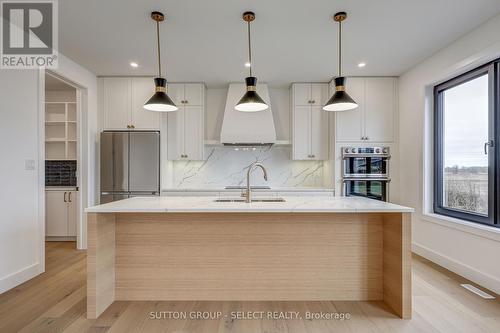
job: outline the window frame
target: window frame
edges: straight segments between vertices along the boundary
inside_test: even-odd
[[[498,59],[456,77],[440,84],[434,87],[434,162],[433,207],[434,213],[459,219],[493,226],[500,227],[498,216],[500,216],[500,206],[497,199],[500,187],[499,156],[500,150],[496,149],[500,130],[495,130],[500,122],[499,112],[500,86],[500,65]],[[443,92],[449,89],[471,81],[483,75],[488,75],[489,87],[489,109],[488,114],[489,120],[489,127],[488,140],[493,140],[493,146],[489,147],[488,154],[489,161],[488,172],[488,216],[483,215],[456,209],[452,209],[444,206],[443,184],[444,172],[443,157],[444,123],[443,119],[444,115],[444,103]]]

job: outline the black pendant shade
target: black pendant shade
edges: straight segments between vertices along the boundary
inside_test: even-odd
[[[334,79],[335,83],[335,93],[326,104],[323,108],[323,110],[328,111],[345,111],[353,109],[359,106],[349,95],[345,90],[345,77],[338,77]]]
[[[345,83],[346,79],[342,75],[342,23],[347,17],[346,12],[339,12],[334,15],[334,21],[339,23],[339,40],[338,57],[339,61],[338,64],[338,68],[339,76],[335,78],[335,91],[333,95],[326,104],[323,108],[324,111],[332,111],[336,112],[341,111],[346,111],[354,109],[358,107],[358,105],[348,94],[345,90]]]
[[[253,112],[267,110],[268,106],[258,94],[256,90],[257,77],[248,77],[244,80],[246,81],[247,90],[243,97],[239,101],[235,107],[236,111],[249,112]]]
[[[263,111],[268,109],[268,105],[264,101],[258,94],[256,90],[257,78],[252,75],[252,70],[253,62],[252,64],[251,33],[250,24],[255,18],[255,14],[252,12],[244,12],[243,15],[243,20],[247,22],[248,32],[248,53],[249,75],[245,80],[246,84],[246,92],[236,105],[235,110],[243,112],[254,112]]]
[[[165,112],[169,112],[178,110],[178,108],[175,104],[166,93],[166,79],[158,77],[154,79],[155,85],[155,92],[153,96],[147,101],[143,107],[148,111]]]
[[[178,110],[178,108],[175,104],[170,98],[167,94],[167,82],[165,78],[161,77],[161,54],[160,41],[159,22],[161,22],[165,19],[164,15],[160,12],[155,11],[151,13],[151,18],[156,22],[157,42],[158,71],[158,77],[154,78],[155,88],[155,92],[153,96],[144,104],[143,108],[149,111],[162,112],[170,112]]]

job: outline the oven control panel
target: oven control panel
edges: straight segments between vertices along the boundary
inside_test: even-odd
[[[353,155],[357,154],[362,155],[389,155],[390,151],[390,147],[344,147],[343,146],[342,151],[345,156],[346,154]]]

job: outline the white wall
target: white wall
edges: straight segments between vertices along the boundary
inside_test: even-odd
[[[32,276],[42,272],[40,252],[41,244],[39,235],[41,231],[38,214],[39,200],[38,186],[44,186],[39,183],[38,170],[42,166],[38,165],[39,150],[38,145],[39,138],[38,126],[39,100],[38,96],[39,80],[39,72],[35,70],[0,70],[0,154],[1,158],[0,171],[0,206],[1,213],[0,224],[0,293],[24,281]],[[35,170],[25,170],[25,160],[33,160],[35,164]]]
[[[500,230],[492,227],[483,226],[472,223],[447,219],[431,214],[432,162],[432,86],[491,60],[500,57],[500,14],[456,41],[400,77],[399,83],[400,111],[400,191],[401,203],[416,208],[413,221],[413,247],[415,252],[500,294],[500,266],[498,258],[500,251]]]
[[[2,212],[0,220],[0,293],[6,291],[44,271],[44,200],[43,191],[44,187],[43,170],[44,147],[38,144],[44,139],[40,124],[43,120],[44,82],[44,72],[33,70],[0,70],[0,160],[0,208]],[[59,68],[53,72],[81,86],[84,90],[82,98],[88,110],[85,117],[88,123],[83,134],[85,141],[83,154],[85,163],[81,170],[86,186],[82,187],[83,206],[95,203],[95,179],[94,172],[96,164],[95,154],[97,123],[97,100],[96,77],[90,72],[60,54],[59,59]],[[35,170],[25,170],[25,160],[35,160]]]

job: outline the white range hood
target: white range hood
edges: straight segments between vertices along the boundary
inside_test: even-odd
[[[233,109],[246,91],[246,85],[242,83],[233,83],[229,85],[221,132],[221,143],[225,145],[240,146],[254,146],[271,145],[276,142],[276,133],[271,106],[269,91],[266,84],[257,84],[257,91],[260,96],[269,106],[268,110],[256,112],[243,112]]]

